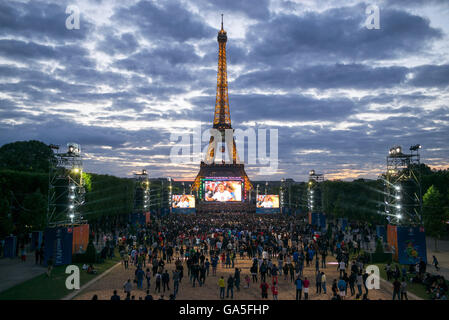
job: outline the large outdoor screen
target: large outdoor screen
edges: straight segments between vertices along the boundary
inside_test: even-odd
[[[195,199],[193,195],[173,195],[172,198],[172,207],[175,208],[195,208]]]
[[[218,201],[222,202],[235,201],[242,201],[242,181],[224,180],[213,180],[211,181],[204,181],[204,201]]]
[[[257,208],[279,208],[279,195],[258,195],[257,200]]]

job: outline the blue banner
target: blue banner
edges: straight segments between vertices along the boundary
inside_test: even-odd
[[[54,266],[64,265],[71,264],[72,260],[72,251],[73,233],[65,227],[60,227],[56,228],[46,228],[44,235],[44,265],[47,265],[47,261],[51,258]]]
[[[414,264],[418,263],[421,259],[427,263],[426,241],[424,229],[421,227],[399,227],[398,225],[397,230],[398,259],[400,264]]]
[[[345,218],[339,218],[338,221],[339,225],[341,229],[341,230],[346,231],[347,225],[348,227],[348,220]]]
[[[32,231],[31,244],[31,251],[35,251],[35,250],[40,248],[42,244],[43,238],[43,232],[41,231],[34,231],[33,233]]]
[[[16,257],[17,239],[15,236],[10,236],[5,239],[4,256],[6,258],[11,258]]]
[[[311,222],[312,225],[320,227],[322,229],[326,229],[326,217],[324,214],[320,213],[312,213],[312,217],[311,215],[312,220]]]
[[[382,238],[383,242],[387,242],[387,233],[386,228],[387,227],[378,225],[377,227],[376,225],[376,232],[377,236]]]
[[[280,213],[280,209],[278,208],[256,208],[256,214],[275,214]]]
[[[172,208],[172,213],[187,214],[194,214],[196,213],[196,209],[194,208]]]

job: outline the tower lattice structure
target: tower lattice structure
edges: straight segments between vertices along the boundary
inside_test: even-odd
[[[218,33],[217,38],[219,47],[218,54],[218,65],[215,109],[212,129],[217,129],[218,135],[211,135],[205,159],[206,163],[201,162],[200,172],[198,173],[193,186],[193,190],[199,190],[201,179],[208,175],[208,166],[215,167],[220,164],[226,164],[222,157],[217,164],[216,160],[221,151],[222,156],[227,156],[235,170],[244,180],[245,190],[250,191],[253,187],[244,169],[244,164],[241,164],[239,158],[233,133],[234,133],[231,122],[228,91],[226,47],[227,41],[227,33],[223,27],[223,14],[222,16],[221,28]]]

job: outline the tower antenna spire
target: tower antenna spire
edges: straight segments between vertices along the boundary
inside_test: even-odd
[[[223,14],[221,14],[222,19],[221,24],[221,28],[223,31]]]

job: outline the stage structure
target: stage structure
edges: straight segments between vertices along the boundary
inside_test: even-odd
[[[240,163],[238,155],[231,122],[228,93],[227,69],[226,54],[227,33],[223,28],[223,21],[222,19],[221,29],[218,33],[217,39],[219,47],[217,81],[215,109],[213,124],[213,129],[218,130],[219,135],[215,137],[212,133],[205,158],[200,165],[200,170],[196,178],[192,187],[198,194],[198,199],[197,212],[255,212],[255,205],[250,202],[250,193],[253,187],[245,171],[243,163]],[[229,135],[226,140],[226,133]],[[229,163],[226,163],[226,157]]]
[[[421,187],[420,156],[419,151],[422,146],[418,144],[410,147],[410,153],[403,153],[402,146],[395,146],[389,149],[389,153],[386,159],[387,170],[383,177],[384,185],[384,211],[390,224],[406,226],[423,226],[422,215],[422,192]]]
[[[147,171],[143,168],[142,172],[134,173],[135,186],[134,189],[134,200],[133,213],[143,213],[149,211],[151,203],[150,200],[150,185],[148,176]]]
[[[308,211],[311,213],[322,213],[322,194],[321,190],[320,183],[324,181],[324,175],[316,173],[314,169],[309,172],[309,179],[307,187],[307,197]]]
[[[49,145],[54,151],[54,157],[50,158],[49,173],[49,184],[47,214],[47,225],[52,226],[82,224],[86,222],[81,215],[80,208],[84,203],[85,199],[85,191],[83,177],[83,166],[80,145],[75,143],[67,143],[67,152],[63,153],[59,153],[59,146],[55,145]]]

